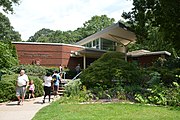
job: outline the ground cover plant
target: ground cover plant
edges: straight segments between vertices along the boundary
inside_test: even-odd
[[[73,103],[71,104],[67,104],[59,103],[59,101],[55,101],[57,102],[54,102],[48,106],[42,109],[37,113],[33,119],[34,120],[50,120],[48,119],[55,120],[156,120],[179,120],[180,118],[180,113],[179,115],[180,109],[178,108],[162,107],[145,105],[139,104],[119,103],[108,103],[102,104],[104,103],[86,104],[77,104]]]

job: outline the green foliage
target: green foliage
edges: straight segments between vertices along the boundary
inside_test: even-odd
[[[130,23],[132,28],[133,28],[137,36],[137,42],[143,45],[143,46],[147,46],[149,50],[153,51],[158,50],[166,50],[171,51],[172,49],[170,48],[174,47],[176,49],[177,53],[179,53],[179,49],[180,43],[178,40],[180,37],[180,33],[179,26],[180,28],[179,21],[180,14],[179,11],[179,4],[180,4],[179,0],[168,1],[162,0],[133,0],[133,4],[134,6],[131,12],[126,13],[125,11],[122,15],[125,19],[128,19],[128,23]]]
[[[32,36],[27,40],[30,42],[42,42],[59,43],[71,43],[71,44],[83,39],[84,38],[101,30],[111,25],[115,20],[113,18],[109,18],[105,15],[100,15],[102,16],[94,16],[91,18],[92,19],[87,21],[82,25],[84,26],[73,31],[69,30],[70,31],[64,31],[58,30],[54,31],[49,29],[46,29],[44,28],[36,32],[34,36]]]
[[[149,74],[150,79],[147,83],[151,85],[156,85],[160,83],[160,80],[161,76],[159,75],[162,75],[157,72],[153,72]]]
[[[43,82],[43,80],[36,76],[29,76],[29,80],[33,80],[34,81],[35,89],[35,97],[37,97],[42,96],[44,92],[42,84]]]
[[[166,87],[162,85],[158,85],[151,87],[153,88],[148,89],[148,93],[147,91],[143,93],[137,93],[135,94],[135,98],[138,102],[143,103],[147,103],[161,105],[178,106],[180,106],[180,99],[179,95],[180,89],[179,84],[177,82],[173,82],[173,85],[169,87]]]
[[[10,100],[14,100],[18,99],[16,97],[16,91],[15,93],[16,86],[16,82],[18,75],[19,74],[13,74],[11,75],[4,75],[2,76],[2,80],[0,82],[0,102],[4,102]],[[38,97],[43,95],[43,93],[42,80],[40,78],[32,76],[28,76],[30,80],[33,80],[35,85],[35,96]]]
[[[107,89],[107,87],[113,87],[114,83],[114,81],[124,84],[137,84],[139,83],[141,79],[139,77],[140,71],[139,73],[138,67],[130,63],[123,60],[122,61],[123,55],[123,54],[116,52],[110,52],[105,54],[85,70],[83,72],[81,76],[80,77],[82,81],[83,84],[87,86],[87,88],[91,88],[96,86],[100,87],[98,85],[99,83],[102,88],[103,86],[103,90]]]
[[[178,60],[177,58],[165,60],[165,61],[160,60],[158,64],[154,64],[154,66],[147,68],[140,68],[132,63],[129,63],[122,60],[123,56],[122,54],[114,52],[110,52],[105,54],[85,70],[80,77],[82,82],[92,94],[94,99],[106,99],[117,98],[125,100],[127,99],[131,101],[137,101],[143,103],[162,105],[179,106],[179,90],[180,79],[179,75],[180,71],[178,64]],[[169,62],[173,60],[175,62]]]
[[[8,13],[9,12],[13,13],[13,5],[15,4],[19,4],[19,1],[21,0],[4,0],[6,1],[2,0],[0,2],[0,6],[2,7],[4,12]]]
[[[16,65],[18,64],[18,62],[16,54],[14,51],[15,50],[11,48],[13,48],[11,43],[8,43],[0,42],[0,69],[5,68],[6,68],[6,69]]]
[[[124,58],[124,55],[118,52],[110,52],[105,54],[85,70],[83,72],[81,76],[80,77],[83,85],[85,85],[96,97],[101,98],[113,98],[119,95],[119,98],[126,98],[124,97],[126,93],[132,93],[131,97],[133,95],[135,91],[139,91],[140,88],[139,87],[143,86],[145,83],[143,78],[144,78],[143,74],[144,71],[139,69],[137,66],[131,63],[125,61],[121,58]],[[124,91],[125,88],[127,92]],[[134,88],[131,86],[135,86]]]
[[[2,102],[10,100],[16,99],[15,88],[16,84],[15,80],[16,81],[18,75],[16,74],[12,74],[14,75],[8,75],[2,76],[2,80],[0,82],[0,102]]]
[[[10,69],[10,71],[17,73],[19,73],[21,69],[24,69],[26,73],[27,74],[32,76],[36,76],[40,77],[40,78],[46,74],[46,71],[49,71],[45,69],[47,68],[46,67],[34,65],[18,65],[20,66],[15,66]]]
[[[75,102],[80,102],[89,101],[91,98],[91,93],[87,91],[85,86],[82,86],[82,84],[80,80],[81,79],[77,79],[73,81],[69,81],[68,84],[65,85],[65,96],[67,97],[65,97],[60,101],[64,103],[65,100],[67,104],[68,100]]]
[[[67,96],[73,95],[72,96],[79,94],[80,90],[82,86],[81,87],[82,84],[80,80],[78,79],[77,79],[73,81],[69,81],[67,85],[65,87],[66,92],[64,92],[68,95]]]
[[[10,22],[8,18],[0,12],[0,41],[8,42],[13,41],[21,41],[21,36],[16,30],[15,32],[13,27],[12,27]]]

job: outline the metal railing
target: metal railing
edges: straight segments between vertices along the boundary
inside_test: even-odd
[[[82,72],[82,71],[76,75],[72,80],[75,80]]]

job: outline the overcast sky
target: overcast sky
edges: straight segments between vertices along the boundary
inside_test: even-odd
[[[92,16],[99,15],[104,15],[104,14],[111,18],[115,18],[116,22],[121,19],[121,15],[123,11],[127,12],[131,10],[132,6],[132,0],[21,0],[21,2],[19,6],[15,6],[14,9],[15,14],[11,15],[9,13],[8,18],[10,19],[11,23],[15,30],[19,32],[21,34],[22,40],[27,40],[30,36],[34,35],[34,33],[43,28],[48,28],[52,30],[63,30],[61,31],[74,30],[78,28],[78,27],[82,27],[84,22],[90,20]]]

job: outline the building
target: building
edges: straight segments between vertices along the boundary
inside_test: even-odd
[[[99,58],[100,56],[108,51],[115,51],[122,52],[126,54],[125,60],[131,61],[140,60],[139,62],[143,64],[142,65],[150,63],[156,58],[165,55],[163,56],[168,56],[171,54],[165,51],[157,52],[150,52],[149,50],[149,53],[145,52],[144,54],[139,52],[133,53],[127,53],[127,52],[126,48],[128,44],[132,44],[134,43],[136,39],[136,35],[132,32],[126,26],[119,22],[117,23],[112,25],[80,41],[73,45],[72,44],[54,43],[47,43],[25,42],[13,42],[16,48],[18,56],[19,62],[21,64],[35,64],[45,66],[59,66],[60,64],[65,67],[67,67],[71,69],[74,69],[77,64],[81,64],[81,68],[85,68],[89,65],[95,60]]]

